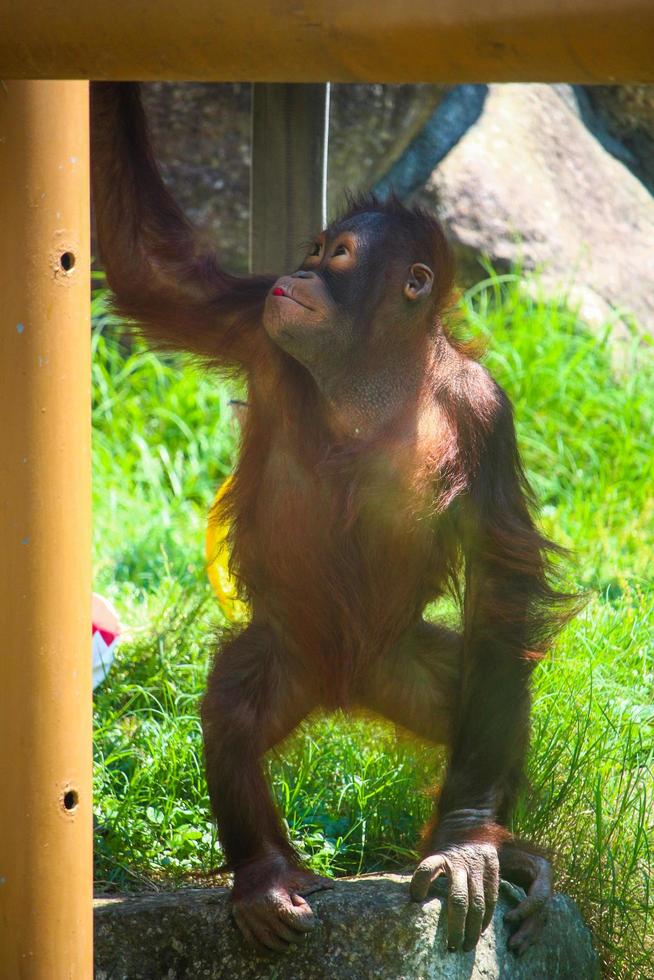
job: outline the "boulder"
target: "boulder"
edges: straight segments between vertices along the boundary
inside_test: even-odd
[[[221,258],[230,272],[247,272],[248,258],[251,102],[250,84],[153,82],[143,84],[143,97],[159,165],[179,204],[194,223],[206,229],[219,246]],[[340,207],[344,190],[363,191],[380,179],[430,118],[447,87],[435,85],[341,85],[332,86],[329,156],[329,199],[332,212]]]
[[[566,297],[591,325],[615,319],[619,333],[620,318],[632,314],[643,329],[654,332],[654,199],[631,172],[604,149],[584,125],[570,86],[508,84],[491,86],[481,116],[434,171],[419,199],[440,212],[470,281],[476,274],[470,271],[481,253],[500,268],[515,262],[528,272],[538,271],[539,289],[549,296]],[[482,277],[477,264],[476,278]]]
[[[201,889],[97,900],[95,910],[95,980],[316,980],[478,980],[597,980],[600,974],[590,935],[571,899],[556,894],[540,941],[519,958],[507,949],[508,931],[502,917],[524,894],[514,886],[503,883],[494,919],[475,951],[451,953],[446,950],[443,888],[423,905],[408,901],[408,876],[389,874],[338,880],[333,890],[315,894],[310,898],[319,924],[300,945],[281,955],[263,955],[247,949],[230,916],[226,888]]]
[[[584,86],[584,92],[594,116],[591,122],[585,117],[586,124],[603,128],[605,134],[618,145],[618,154],[633,173],[643,182],[650,192],[654,194],[654,85],[634,85],[608,86]]]
[[[222,261],[231,272],[247,272],[248,262],[251,101],[251,85],[243,83],[188,83],[154,82],[142,84],[143,100],[160,169],[176,200],[190,219],[210,234],[219,246]]]

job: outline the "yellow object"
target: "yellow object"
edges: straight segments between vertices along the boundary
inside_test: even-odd
[[[5,76],[0,88],[0,436],[0,621],[2,633],[0,700],[0,977],[4,980],[85,980],[92,977],[92,789],[91,586],[90,333],[88,83],[80,81],[12,81]]]
[[[228,537],[230,528],[228,523],[218,517],[211,516],[207,526],[205,541],[205,555],[209,580],[225,615],[231,622],[245,618],[248,613],[248,605],[239,599],[236,584],[229,570],[230,555]],[[212,515],[220,514],[219,505],[231,485],[232,477],[228,477],[217,491],[212,506]]]
[[[282,0],[199,0],[108,3],[103,0],[41,0],[37,2],[0,1],[0,78],[25,76],[112,79],[167,79],[264,82],[384,82],[388,83],[541,82],[615,83],[654,82],[653,44],[654,6],[651,0],[473,0],[414,0],[410,5],[393,0],[349,0],[345,2]]]

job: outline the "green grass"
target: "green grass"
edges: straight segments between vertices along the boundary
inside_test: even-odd
[[[513,822],[518,832],[555,848],[559,887],[576,898],[592,927],[610,977],[654,977],[650,842],[654,821],[654,577],[652,566],[654,539],[654,363],[650,350],[629,351],[619,376],[611,367],[611,344],[590,334],[569,310],[524,297],[514,276],[490,280],[462,300],[471,329],[488,337],[487,364],[513,398],[525,463],[543,504],[542,523],[549,534],[575,551],[569,583],[590,590],[589,607],[567,630],[536,674],[529,790],[521,800]],[[96,692],[96,876],[99,887],[122,889],[182,882],[215,868],[222,860],[208,811],[202,764],[198,703],[212,650],[212,630],[223,621],[204,578],[203,541],[206,512],[216,487],[230,470],[239,435],[228,408],[229,388],[174,359],[163,359],[122,342],[119,327],[106,316],[102,293],[94,299],[95,588],[111,597],[132,629],[107,683]],[[418,828],[431,808],[426,789],[440,769],[439,755],[401,740],[387,726],[335,718],[316,720],[267,764],[293,840],[315,868],[335,874],[407,865],[412,859]]]

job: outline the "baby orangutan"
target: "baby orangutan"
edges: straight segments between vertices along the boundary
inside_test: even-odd
[[[186,220],[162,183],[150,148],[137,85],[101,83],[93,85],[93,183],[98,242],[117,309],[159,347],[188,351],[212,366],[242,373],[247,380],[248,402],[239,460],[225,506],[231,524],[232,570],[252,611],[249,625],[226,638],[217,652],[202,709],[208,788],[228,867],[234,872],[233,913],[246,940],[277,951],[299,940],[315,923],[306,895],[330,884],[302,866],[286,836],[262,772],[261,758],[315,709],[366,708],[424,739],[449,746],[448,770],[409,890],[414,901],[422,901],[440,874],[449,880],[447,940],[451,949],[472,949],[494,914],[500,873],[526,887],[527,897],[508,917],[516,926],[509,945],[520,953],[536,938],[552,885],[550,866],[542,856],[513,839],[505,827],[519,786],[528,739],[530,674],[575,602],[549,585],[548,561],[557,548],[536,529],[530,514],[530,494],[520,463],[509,399],[467,348],[452,336],[442,318],[453,287],[453,261],[439,222],[423,210],[366,196],[316,237],[299,269],[281,277],[228,275]],[[423,620],[425,606],[447,593],[456,597],[461,609],[460,631]]]

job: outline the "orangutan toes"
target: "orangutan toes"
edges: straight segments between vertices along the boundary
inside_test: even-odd
[[[289,864],[282,873],[278,869],[264,880],[258,879],[251,866],[243,877],[237,871],[232,908],[233,916],[246,941],[256,948],[277,952],[285,952],[294,943],[300,942],[315,927],[316,921],[313,911],[303,896],[321,890],[333,887],[333,882],[327,878]]]
[[[507,848],[501,859],[502,872],[510,879],[516,880],[526,889],[526,897],[513,909],[504,915],[504,921],[514,930],[508,940],[508,947],[520,956],[539,939],[548,916],[549,905],[553,892],[553,875],[551,865],[543,856],[522,851],[518,848]]]
[[[278,885],[267,887],[261,892],[250,897],[234,901],[232,907],[234,918],[246,941],[252,946],[275,952],[284,952],[289,949],[290,944],[300,942],[315,926],[316,920],[313,912],[307,901],[297,893],[289,891]]]
[[[326,876],[320,875],[305,869],[298,869],[292,875],[291,879],[294,890],[301,896],[306,896],[321,890],[328,890],[334,888],[334,881]]]

